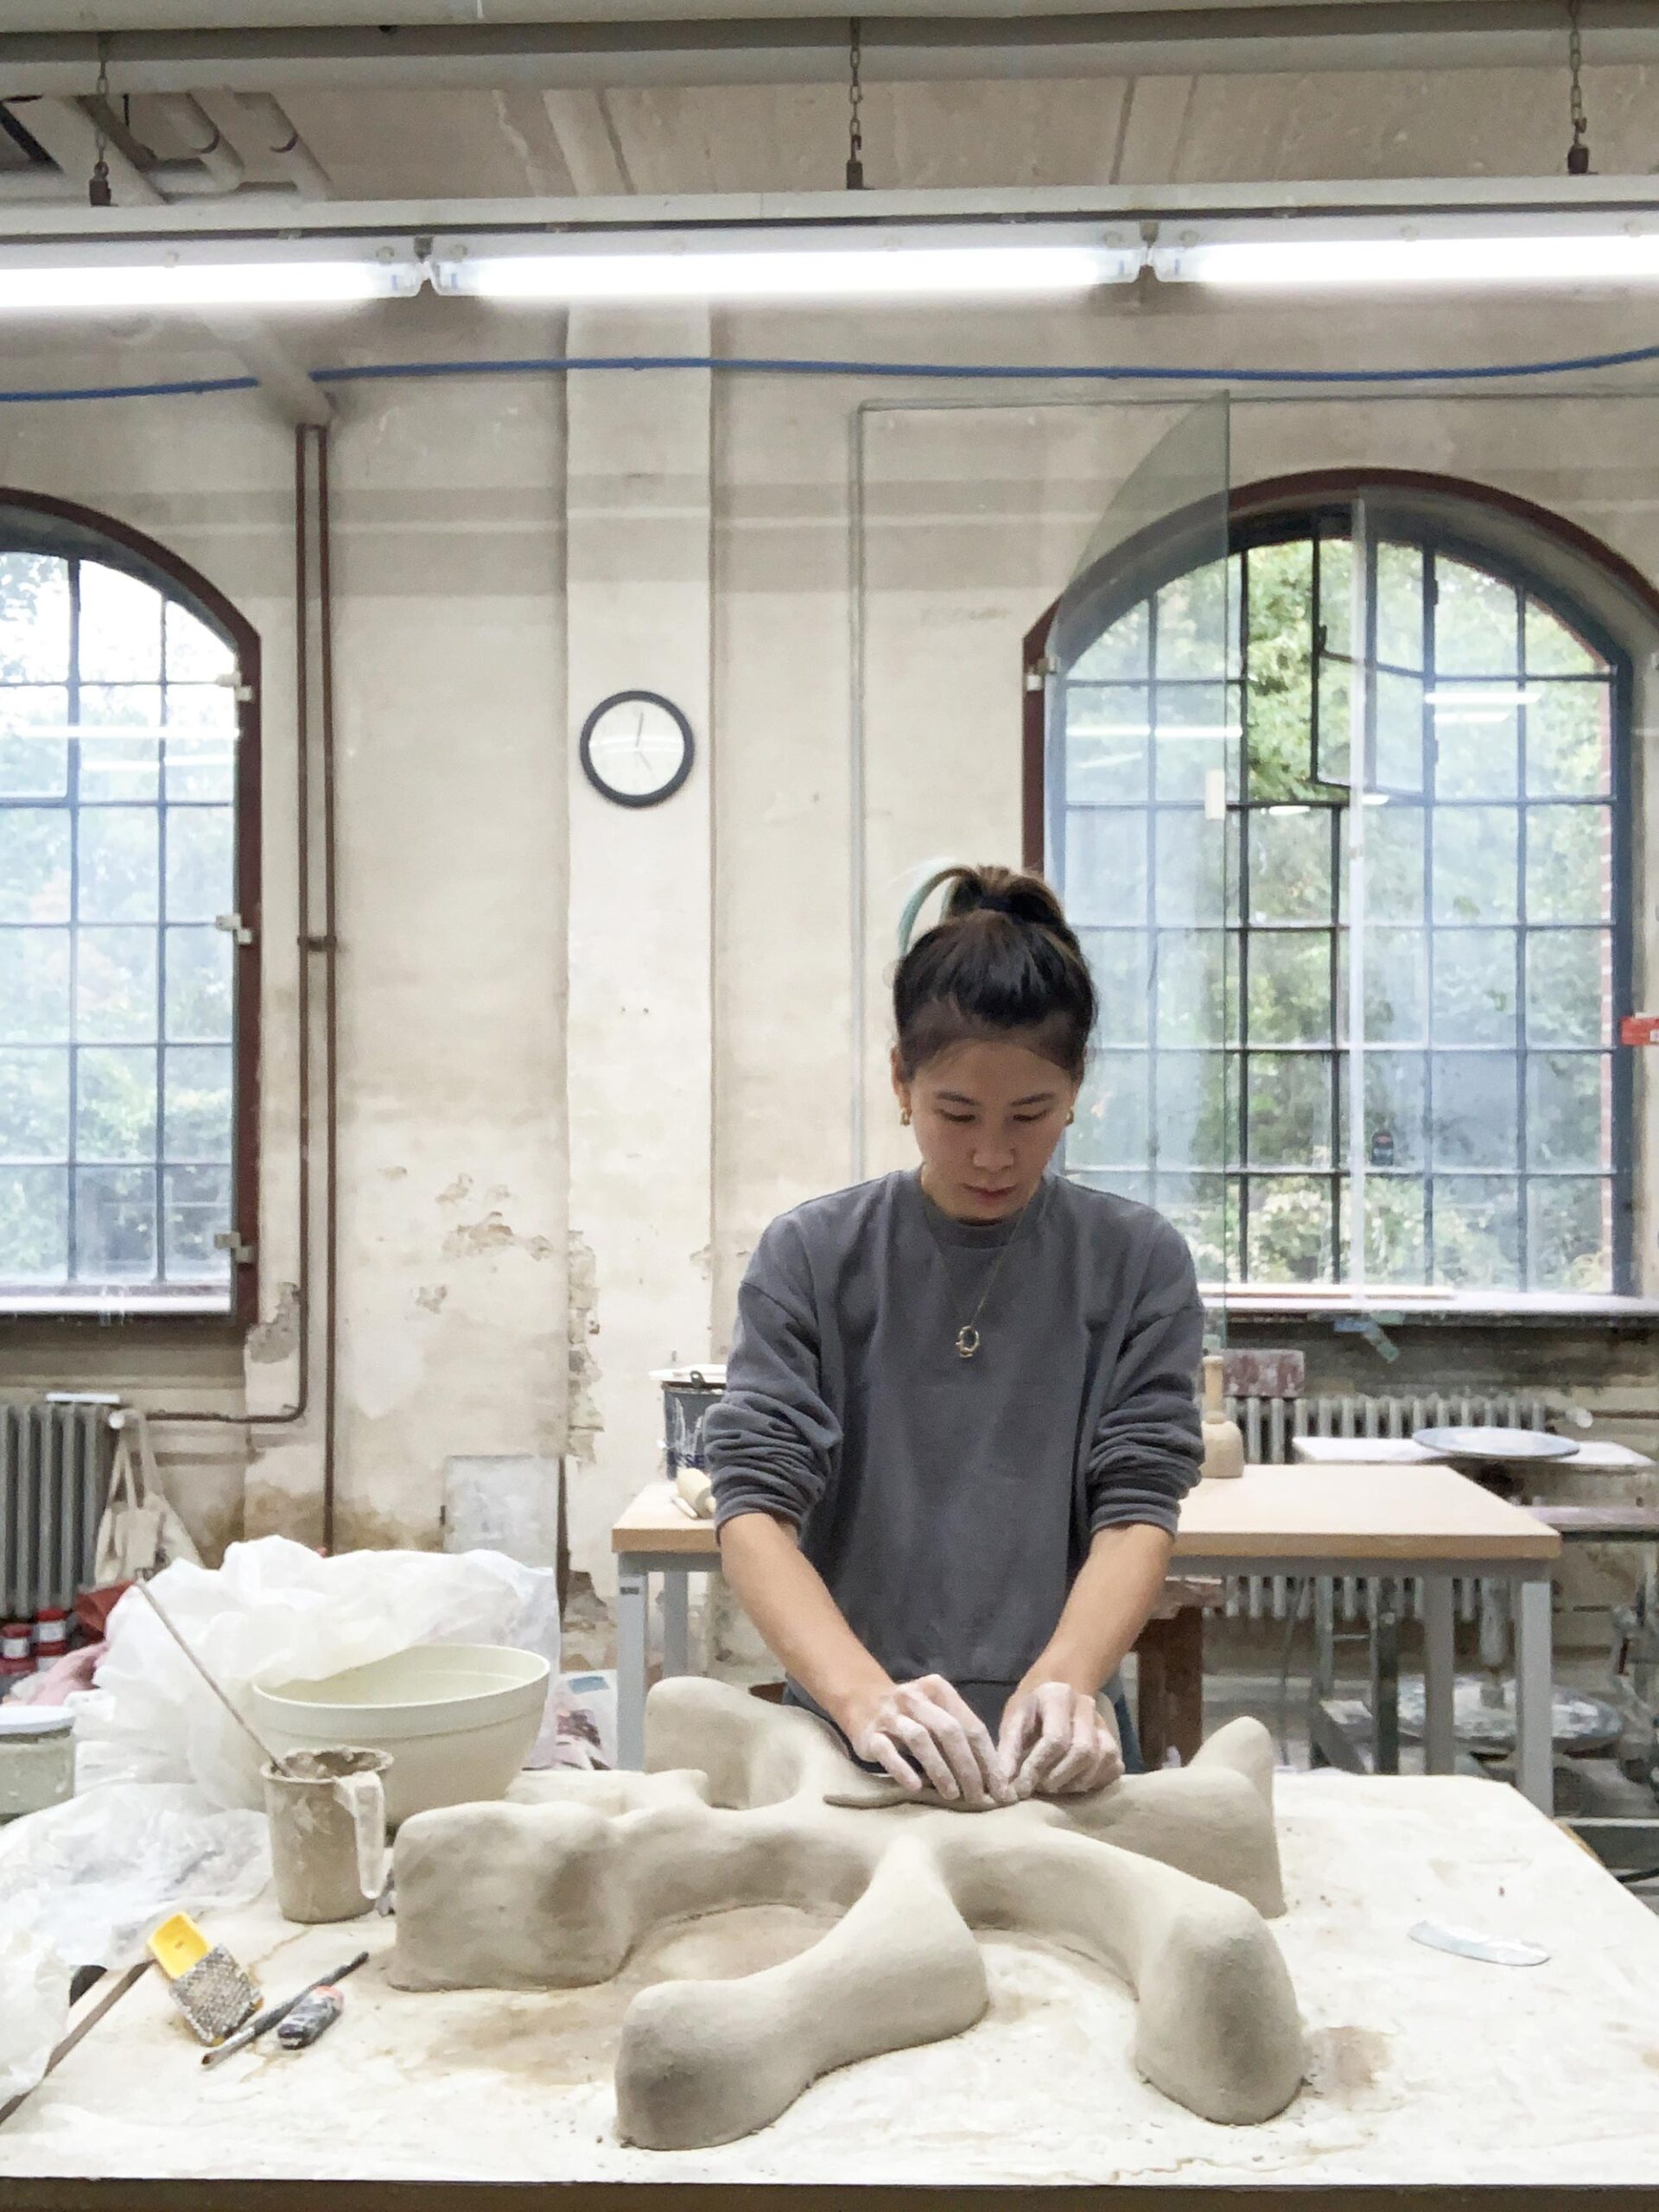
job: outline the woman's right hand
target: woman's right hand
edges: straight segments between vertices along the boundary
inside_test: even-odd
[[[989,1732],[950,1681],[935,1673],[916,1680],[871,1688],[852,1700],[849,1710],[837,1716],[856,1757],[878,1764],[908,1794],[918,1795],[929,1784],[941,1799],[975,1809],[1015,1802]]]

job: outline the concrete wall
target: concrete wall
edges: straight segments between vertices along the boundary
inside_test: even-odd
[[[448,1459],[568,1453],[575,1565],[607,1584],[608,1520],[649,1472],[659,1427],[648,1368],[722,1350],[741,1268],[766,1219],[798,1199],[905,1157],[885,1081],[885,988],[897,912],[918,869],[948,856],[1018,857],[1021,636],[1062,588],[1103,505],[1177,410],[1167,386],[1033,386],[687,372],[353,387],[334,439],[340,685],[342,1268],[339,1453],[342,1540],[434,1541]],[[240,398],[4,410],[0,480],[85,500],[148,530],[199,565],[246,609],[266,640],[266,1313],[292,1276],[292,639],[289,436]],[[1634,343],[1630,306],[1605,301],[1290,308],[1219,304],[1185,292],[1033,311],[718,317],[709,342],[726,355],[1255,366],[1491,362]],[[1419,468],[1511,490],[1581,525],[1659,579],[1659,398],[1605,378],[1554,386],[1332,396],[1250,390],[1234,410],[1234,481],[1338,465]],[[1401,1370],[1305,1331],[1324,1388],[1519,1375],[1621,1408],[1657,1406],[1648,1335],[1583,1329],[1413,1331]],[[627,812],[601,801],[575,765],[575,738],[593,704],[625,687],[664,690],[690,715],[700,747],[691,782],[660,811]],[[36,1332],[0,1349],[0,1384],[162,1367],[233,1404],[244,1380],[237,1346]],[[315,1424],[255,1449],[247,1524],[315,1531]],[[164,1453],[211,1536],[238,1525],[242,1457],[231,1435],[173,1430]],[[702,324],[607,316],[572,329],[573,352],[702,351]],[[249,1351],[248,1402],[280,1404],[292,1353],[279,1328]],[[449,350],[531,351],[519,325],[456,322]],[[391,318],[359,342],[364,355],[404,351]]]

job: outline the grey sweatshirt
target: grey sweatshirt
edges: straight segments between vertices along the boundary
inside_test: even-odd
[[[1197,1479],[1202,1447],[1193,1388],[1202,1348],[1202,1315],[1191,1257],[1179,1232],[1151,1209],[1048,1175],[1020,1227],[959,1224],[932,1205],[911,1170],[809,1202],[773,1222],[760,1239],[742,1286],[724,1396],[707,1414],[704,1441],[720,1524],[756,1510],[789,1521],[857,1637],[896,1680],[943,1673],[994,1727],[1003,1701],[1051,1636],[1094,1532],[1137,1522],[1173,1531],[1180,1499]],[[1007,1245],[979,1320],[981,1349],[964,1361],[954,1343]]]

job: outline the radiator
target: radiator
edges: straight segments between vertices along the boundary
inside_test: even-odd
[[[38,1402],[0,1405],[0,1618],[28,1618],[42,1607],[69,1607],[91,1577],[96,1534],[108,1489],[113,1446],[108,1406]]]
[[[1252,1396],[1226,1400],[1227,1412],[1242,1427],[1247,1461],[1268,1464],[1290,1462],[1294,1436],[1401,1438],[1429,1426],[1546,1427],[1547,1409],[1543,1398],[1522,1394],[1452,1396],[1366,1395],[1327,1394],[1303,1398]],[[1291,1602],[1290,1578],[1255,1576],[1228,1578],[1225,1609],[1230,1617],[1286,1620]],[[1345,1621],[1357,1622],[1366,1616],[1364,1579],[1351,1575],[1336,1580],[1337,1611]],[[1478,1618],[1480,1586],[1475,1580],[1461,1579],[1455,1585],[1457,1613],[1465,1622]],[[1421,1618],[1422,1593],[1419,1580],[1408,1584],[1410,1611]]]

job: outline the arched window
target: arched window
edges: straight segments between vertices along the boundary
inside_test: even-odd
[[[104,1306],[232,1311],[236,1248],[251,1224],[238,1219],[237,1170],[248,1168],[251,1096],[238,1079],[235,1045],[238,1003],[253,988],[247,960],[257,889],[245,873],[238,887],[238,736],[247,717],[252,636],[155,549],[69,509],[0,499],[0,1302],[47,1312]]]
[[[1096,1050],[1066,1162],[1075,1176],[1153,1202],[1188,1235],[1205,1279],[1275,1286],[1350,1282],[1355,1147],[1349,1141],[1348,625],[1352,580],[1352,507],[1343,502],[1234,524],[1227,563],[1130,584],[1131,603],[1104,601],[1098,638],[1066,671],[1047,755],[1049,857],[1093,962],[1103,1005]],[[1629,1289],[1630,1115],[1627,1070],[1614,1050],[1618,1015],[1627,1009],[1627,661],[1582,607],[1439,521],[1377,520],[1368,539],[1378,777],[1364,823],[1363,1205],[1367,1286],[1583,1295]],[[1237,763],[1228,786],[1211,767],[1230,731]]]

